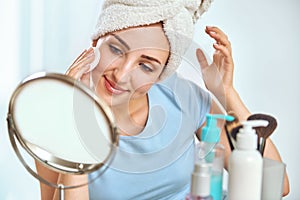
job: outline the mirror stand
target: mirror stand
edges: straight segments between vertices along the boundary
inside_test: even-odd
[[[29,173],[39,181],[53,188],[58,189],[58,196],[59,200],[64,200],[64,193],[65,189],[69,189],[74,188],[81,187],[87,184],[88,183],[79,185],[78,186],[66,187],[62,184],[55,184],[48,181],[42,177],[37,174],[26,162],[20,152],[18,146],[16,142],[16,137],[18,141],[21,142],[10,126],[9,127],[9,135],[10,141],[15,152],[18,158]],[[9,117],[7,118],[8,124],[10,124],[10,120]]]
[[[58,191],[59,200],[64,200],[64,185],[62,184],[58,184],[58,189],[59,193]]]

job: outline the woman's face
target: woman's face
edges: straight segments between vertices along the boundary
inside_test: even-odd
[[[136,99],[144,97],[152,85],[158,81],[160,76],[169,57],[169,44],[162,28],[162,24],[155,24],[153,25],[131,28],[110,34],[101,39],[100,51],[101,55],[100,61],[97,67],[93,70],[92,77],[98,95],[106,101],[111,106],[127,103],[131,99]]]

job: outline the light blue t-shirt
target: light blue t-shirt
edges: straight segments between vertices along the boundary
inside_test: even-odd
[[[140,134],[135,136],[120,136],[119,146],[115,156],[111,164],[99,177],[95,179],[101,171],[100,170],[89,175],[89,179],[93,180],[89,185],[89,191],[90,199],[95,200],[120,200],[135,199],[139,200],[150,199],[165,199],[180,200],[184,199],[190,189],[191,174],[193,170],[194,154],[194,133],[202,124],[205,120],[206,113],[209,112],[211,100],[209,94],[191,82],[180,77],[176,73],[163,82],[152,86],[148,93],[149,109],[149,114],[146,126]]]

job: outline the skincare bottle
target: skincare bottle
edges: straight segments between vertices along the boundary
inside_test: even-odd
[[[251,121],[247,121],[242,123],[243,127],[239,131],[237,135],[237,139],[236,148],[230,156],[229,161],[229,166],[228,170],[229,174],[228,185],[228,196],[230,200],[260,200],[261,196],[262,183],[263,161],[261,154],[256,150],[257,144],[257,136],[254,129],[251,127],[258,127],[267,126],[269,122],[262,120],[255,120]]]
[[[225,151],[223,145],[219,144],[221,131],[217,124],[217,119],[223,119],[229,121],[233,121],[234,117],[231,116],[206,114],[207,121],[206,119],[206,126],[202,130],[200,146],[200,149],[196,148],[197,152],[201,152],[201,156],[204,161],[212,164],[211,176],[210,187],[210,193],[214,200],[221,200],[223,195],[223,173],[224,163]]]
[[[213,200],[213,199],[210,195],[210,177],[211,165],[208,163],[196,162],[194,166],[194,170],[192,174],[191,187],[191,193],[186,196],[186,200]]]

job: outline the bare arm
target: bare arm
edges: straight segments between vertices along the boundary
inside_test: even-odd
[[[59,173],[53,171],[45,167],[45,166],[40,163],[36,161],[37,162],[35,162],[38,175],[42,177],[44,179],[50,182],[51,183],[57,183],[58,178],[59,174]],[[54,196],[55,190],[55,188],[49,186],[41,182],[40,181],[41,199],[44,200],[52,200]]]
[[[86,175],[73,175],[63,174],[59,174],[58,179],[58,183],[67,186],[75,186],[83,184],[85,184],[85,185],[71,189],[66,189],[64,192],[64,198],[68,200],[68,199],[77,200],[87,200],[89,199],[88,186],[86,183],[88,182],[88,176]],[[59,191],[57,190],[55,190],[54,196],[53,200],[59,200]]]
[[[87,183],[88,181],[87,175],[73,175],[61,174],[57,172],[51,170],[46,167],[40,163],[36,161],[36,166],[38,174],[43,178],[51,183],[56,184],[61,184],[67,186],[74,186],[82,184],[86,185],[72,189],[67,189],[64,191],[64,195],[65,199],[84,200],[89,200],[88,187]],[[53,187],[51,187],[43,183],[40,183],[41,195],[41,199],[44,200],[58,200],[59,198],[59,191]]]

